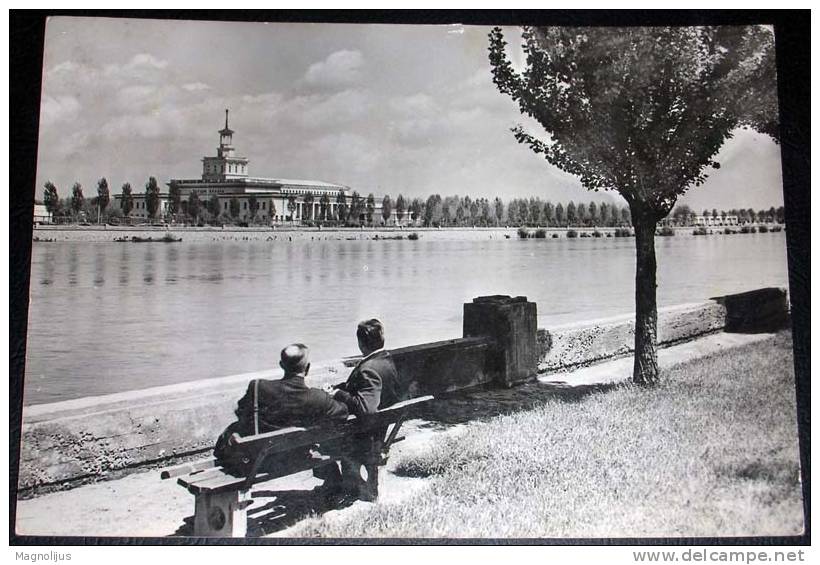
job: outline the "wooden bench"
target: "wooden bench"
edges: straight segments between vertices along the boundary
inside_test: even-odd
[[[378,493],[378,468],[386,463],[386,456],[391,445],[403,439],[398,434],[409,408],[432,400],[433,396],[423,396],[398,403],[372,414],[357,418],[351,415],[343,422],[306,428],[291,427],[251,436],[235,437],[228,454],[229,465],[220,466],[216,459],[210,458],[165,469],[161,472],[161,479],[177,478],[177,482],[195,496],[194,536],[245,537],[247,530],[247,509],[251,502],[251,489],[254,484],[289,475],[338,461],[353,444],[362,441],[362,436],[370,438],[367,485],[375,497]],[[320,453],[315,450],[323,444],[334,446]]]

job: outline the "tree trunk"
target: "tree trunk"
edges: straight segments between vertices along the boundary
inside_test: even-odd
[[[636,242],[636,269],[635,290],[636,308],[633,383],[641,385],[653,385],[658,383],[657,346],[656,260],[654,242],[656,223],[654,217],[633,214]]]

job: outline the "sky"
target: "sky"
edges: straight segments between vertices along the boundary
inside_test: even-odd
[[[538,134],[539,125],[521,116],[515,103],[493,86],[487,54],[489,28],[476,26],[429,26],[350,24],[294,24],[51,17],[46,28],[36,196],[42,198],[43,184],[50,179],[64,198],[75,181],[82,183],[86,197],[96,194],[96,181],[105,175],[114,195],[126,181],[140,192],[150,175],[165,183],[172,178],[200,178],[202,156],[215,155],[226,107],[230,109],[230,124],[237,155],[248,157],[250,176],[309,179],[344,184],[360,192],[425,197],[433,193],[508,198],[537,196],[552,201],[623,201],[614,193],[588,193],[576,178],[557,169],[516,141],[509,129],[519,123]],[[697,210],[779,206],[783,203],[779,147],[766,137],[750,131],[738,131],[716,157],[723,166],[679,201]],[[506,35],[515,44],[514,27]]]

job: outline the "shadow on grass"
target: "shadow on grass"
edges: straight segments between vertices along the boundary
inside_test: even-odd
[[[254,503],[247,511],[247,537],[261,537],[283,530],[312,515],[320,515],[326,512],[343,508],[350,505],[352,501],[340,502],[335,499],[328,499],[315,490],[258,490],[251,493]],[[194,516],[189,516],[183,519],[183,524],[170,536],[193,536],[193,528]]]
[[[510,389],[496,388],[485,388],[442,395],[431,402],[414,410],[411,417],[427,420],[432,425],[446,426],[486,420],[502,415],[531,410],[548,401],[557,401],[571,403],[581,401],[590,394],[610,391],[620,385],[613,383],[573,386],[557,382],[553,383],[536,382],[519,385]]]

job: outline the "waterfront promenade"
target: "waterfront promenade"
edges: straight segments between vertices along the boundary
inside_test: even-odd
[[[17,532],[22,535],[63,536],[153,536],[186,535],[190,530],[184,519],[193,514],[193,498],[171,480],[161,481],[158,470],[149,470],[120,478],[17,501]],[[431,443],[444,437],[467,433],[473,420],[525,409],[550,398],[577,392],[580,397],[599,386],[627,381],[631,375],[631,356],[563,373],[541,374],[537,382],[513,388],[472,393],[467,398],[453,400],[447,421],[431,422],[416,420],[408,423],[407,438],[393,449],[386,471],[382,476],[381,496],[377,505],[395,505],[428,488],[430,478],[399,476],[394,472],[401,461],[429,450]],[[729,352],[741,346],[760,344],[771,339],[772,334],[730,334],[721,332],[660,350],[659,363],[664,370],[682,362],[696,360],[716,353]],[[275,512],[253,522],[251,531],[256,535],[281,536],[300,535],[301,512],[312,511],[309,505],[295,508],[295,515]],[[272,491],[285,491],[293,498],[293,491],[310,489],[318,484],[308,472],[257,486],[258,493],[254,508],[273,503]],[[358,501],[350,507],[325,513],[318,521],[343,521],[375,505]],[[54,520],[53,516],[72,516],[66,520]],[[686,532],[669,532],[663,535],[686,535]]]

